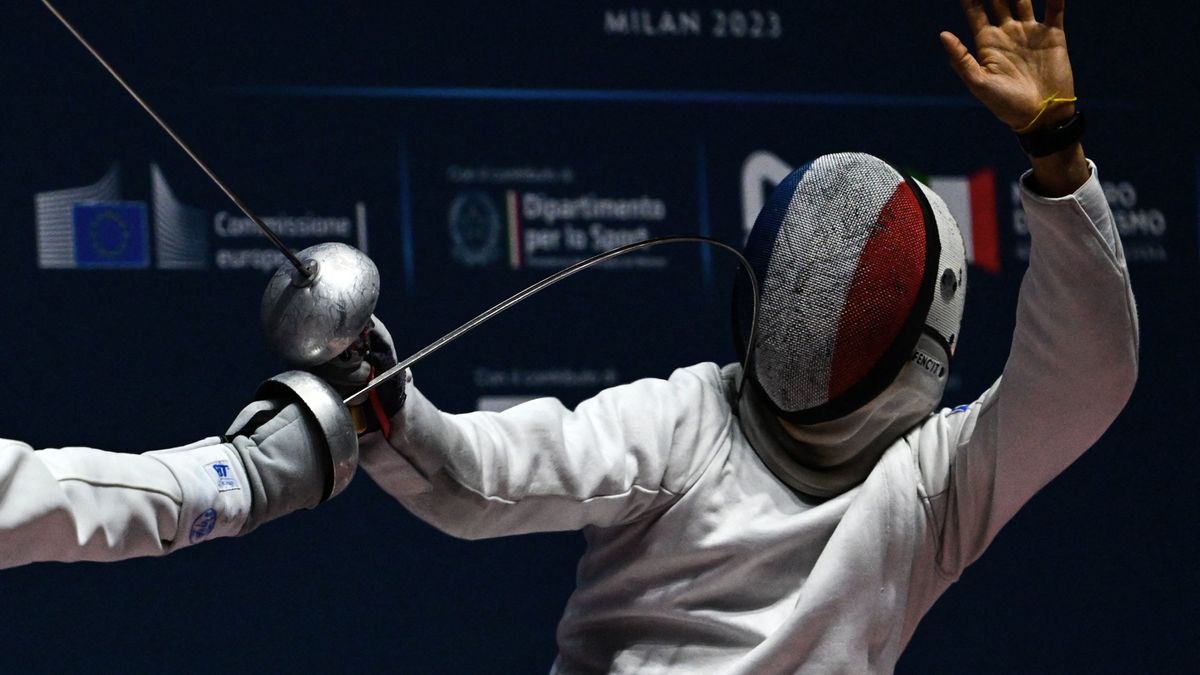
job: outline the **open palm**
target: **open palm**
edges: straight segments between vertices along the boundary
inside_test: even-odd
[[[1036,119],[1038,127],[1059,121],[1073,113],[1073,105],[1067,103],[1054,106],[1038,117],[1049,98],[1071,99],[1075,94],[1063,23],[1065,0],[1048,0],[1043,22],[1037,22],[1031,0],[987,0],[992,14],[990,18],[983,0],[961,0],[977,53],[972,55],[961,39],[948,31],[940,36],[953,68],[973,95],[979,100],[1000,120],[1014,129],[1022,129]]]

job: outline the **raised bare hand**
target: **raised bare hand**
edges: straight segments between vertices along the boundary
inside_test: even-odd
[[[1035,128],[1059,122],[1073,114],[1075,105],[1068,103],[1053,104],[1039,117],[1047,98],[1073,98],[1075,94],[1063,23],[1065,0],[1048,0],[1043,22],[1036,21],[1031,0],[986,0],[992,13],[989,19],[984,0],[961,0],[977,53],[972,54],[960,39],[951,32],[942,32],[940,36],[953,68],[973,95],[985,105],[995,116],[1014,130],[1023,129],[1036,119]]]

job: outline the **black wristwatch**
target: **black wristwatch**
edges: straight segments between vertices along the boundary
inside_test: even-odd
[[[1037,158],[1048,156],[1065,149],[1079,142],[1083,136],[1086,128],[1085,118],[1082,111],[1077,110],[1072,116],[1057,124],[1018,135],[1019,142],[1024,150],[1029,156]]]

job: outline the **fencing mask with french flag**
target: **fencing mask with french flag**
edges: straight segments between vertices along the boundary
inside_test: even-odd
[[[926,416],[940,397],[961,320],[965,295],[965,255],[962,237],[945,204],[932,191],[876,157],[858,153],[825,155],[792,172],[770,195],[749,236],[745,252],[762,287],[758,332],[745,382],[774,416],[795,426],[825,423],[848,415],[878,399],[896,381],[903,368],[917,361],[935,376],[937,390]],[[745,313],[749,295],[744,285],[735,291],[735,321]],[[739,350],[751,348],[739,327]]]

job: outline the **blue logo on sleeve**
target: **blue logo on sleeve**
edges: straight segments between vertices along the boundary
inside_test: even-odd
[[[218,491],[221,492],[241,489],[239,485],[232,468],[228,463],[221,461],[208,464],[208,467],[213,473]]]
[[[964,404],[956,407],[951,410],[950,414],[965,412],[969,411],[971,404]]]
[[[189,538],[189,542],[194,544],[208,536],[214,530],[217,520],[217,513],[215,509],[209,508],[200,514],[194,521],[191,527]]]
[[[144,203],[127,201],[99,201],[76,203],[72,208],[76,266],[83,268],[145,268],[149,266],[149,239],[147,209]]]

